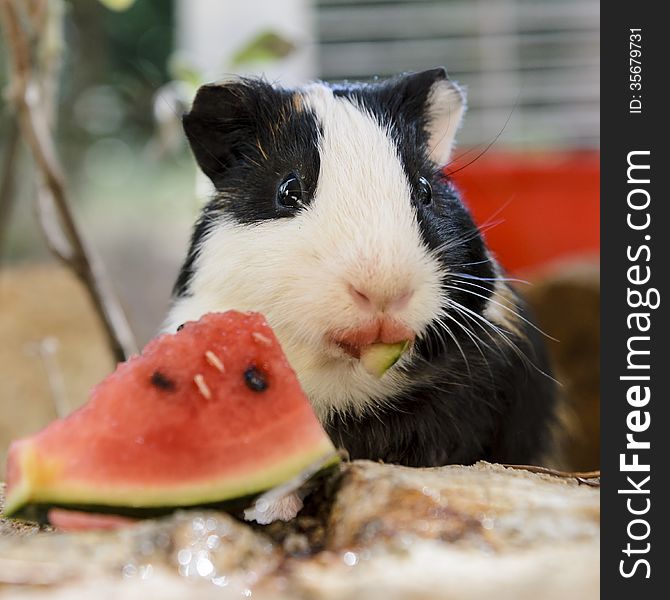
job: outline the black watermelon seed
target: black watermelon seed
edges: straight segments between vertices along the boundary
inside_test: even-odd
[[[244,373],[245,382],[250,389],[257,392],[261,392],[266,390],[268,386],[267,382],[264,375],[254,366],[250,366]]]
[[[186,323],[183,323],[179,325],[176,330],[178,332],[182,330],[185,324]]]
[[[176,388],[176,383],[165,375],[159,371],[154,371],[151,377],[151,383],[155,386],[163,390],[170,391],[174,391]]]

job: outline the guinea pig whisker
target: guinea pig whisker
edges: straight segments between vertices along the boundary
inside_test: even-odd
[[[492,296],[498,296],[502,301],[508,300],[505,295],[493,288],[488,287],[456,278],[450,279],[454,283],[464,285],[466,285],[477,288],[489,293]],[[458,288],[458,285],[455,288],[464,293],[470,293],[479,297],[481,297],[480,295],[469,289]],[[508,308],[508,310],[520,318],[523,319],[519,314]],[[489,296],[488,298],[492,303],[498,304],[498,302],[494,300]],[[547,336],[550,337],[547,333],[542,333]],[[535,328],[539,331],[539,328]]]
[[[501,335],[497,332],[493,332],[488,328],[487,328],[477,319],[463,310],[466,307],[462,307],[458,302],[452,301],[450,303],[450,308],[467,320],[471,322],[482,330],[482,332],[486,334],[495,345],[495,349],[488,344],[482,341],[491,351],[497,352],[502,359],[508,364],[512,364],[509,357],[500,343]]]
[[[462,245],[476,238],[479,234],[479,232],[475,231],[467,235],[453,238],[446,241],[442,243],[433,249],[432,253],[437,257],[441,254],[452,250],[457,248]]]
[[[449,349],[449,339],[443,334],[446,333],[453,340],[465,362],[469,378],[472,379],[472,373],[469,362],[462,347],[449,327],[438,319],[436,319],[434,323],[438,338],[442,343],[443,352],[448,353]]]
[[[514,199],[514,193],[510,197],[488,216],[488,217],[479,227],[486,227],[492,223],[509,205]]]
[[[443,312],[440,316],[448,318],[458,325],[473,343],[477,349],[488,371],[492,381],[495,379],[489,361],[480,345],[481,344],[493,352],[498,351],[503,355],[500,346],[495,338],[489,334],[489,335],[496,344],[496,349],[493,348],[483,340],[471,329],[464,323],[462,323],[452,315],[447,312]],[[486,332],[482,326],[475,321],[476,324]],[[438,323],[442,320],[438,318]]]
[[[479,235],[479,231],[475,230],[474,231],[467,233],[463,235],[454,237],[444,242],[438,246],[435,250],[437,252],[441,252],[446,250],[450,250],[458,247],[478,237]]]
[[[475,345],[483,359],[486,360],[486,357],[481,348],[480,343],[485,346],[490,350],[494,350],[485,342],[464,324],[459,321],[452,315],[447,312],[443,312],[441,316],[448,318],[457,324],[464,332]]]
[[[495,377],[493,373],[489,362],[482,353],[483,360],[489,373],[492,384],[495,382]],[[500,412],[501,408],[497,407],[491,402],[484,397],[480,397],[479,400],[498,412]],[[443,382],[450,384],[448,385],[463,387],[469,387],[465,384],[453,381]],[[456,379],[460,378],[463,374],[462,371],[452,371],[451,372]],[[422,361],[429,365],[430,365],[430,362],[425,360]],[[456,322],[459,326],[463,327],[463,325],[457,321]],[[442,316],[447,316],[444,312]],[[472,382],[472,378],[470,374],[470,379]]]
[[[464,157],[468,152],[468,151],[457,157],[452,161],[445,166],[445,172],[447,177],[450,178],[457,173],[471,165],[478,160],[495,144],[502,133],[505,127],[484,147],[482,151],[478,154],[471,160],[464,165],[452,171],[446,170],[450,164],[454,164],[456,160]],[[480,144],[477,148],[482,146]]]
[[[458,279],[459,278],[451,278],[450,281],[458,285],[464,285],[480,289],[486,292],[491,294],[493,296],[497,296],[504,300],[505,298],[504,294],[497,290],[493,287],[489,287],[471,282]],[[467,293],[472,290],[466,289],[460,290]]]
[[[443,333],[443,327],[441,330],[438,326],[437,319],[429,324],[429,329],[434,331],[436,339],[438,345],[437,352],[434,352],[433,348],[432,337],[428,337],[429,346],[432,354],[439,355],[448,353],[449,348],[448,341],[445,337]]]
[[[542,375],[559,385],[562,385],[557,380],[537,366],[508,336],[509,332],[499,327],[481,315],[457,302],[453,300],[449,300],[452,304],[456,304],[462,309],[471,314],[478,319],[482,321],[494,330],[509,346],[519,357],[526,366],[530,366]]]
[[[454,277],[450,277],[450,281],[453,283],[472,286],[490,293],[493,294],[500,294],[493,287],[489,287],[471,282],[458,279]],[[460,290],[466,292],[469,290]]]
[[[466,368],[468,372],[470,379],[472,379],[472,373],[469,362],[463,349],[457,338],[451,330],[445,323],[438,319],[439,320],[434,321],[449,335],[456,345],[458,349],[464,360]]]
[[[422,364],[430,368],[434,366],[434,364],[431,360],[424,357],[417,353],[413,357],[413,365]],[[453,387],[468,388],[469,384],[458,381],[454,378],[447,381],[441,381],[441,385],[448,385]],[[442,342],[444,342],[439,331],[431,326],[429,326],[429,329],[434,330]],[[450,374],[454,371],[450,367],[446,367]],[[462,376],[463,372],[459,370],[456,374]],[[417,383],[421,383],[420,379]],[[430,383],[433,380],[429,380]]]
[[[459,288],[458,286],[451,286],[445,285],[444,287],[473,295],[480,298],[487,300],[492,303],[509,312],[517,318],[529,325],[539,333],[549,339],[555,342],[560,341],[545,332],[533,323],[512,309],[488,296],[483,295],[468,289]],[[494,290],[492,294],[498,294]],[[469,285],[475,285],[474,283]],[[488,288],[482,288],[488,290]]]
[[[500,298],[503,300],[508,300],[504,294],[494,288],[489,287],[482,285],[477,284],[469,281],[465,281],[457,278],[452,278],[449,280],[453,283],[470,286],[482,290]],[[465,293],[469,293],[473,290],[465,289],[461,289],[459,290]]]
[[[436,351],[433,342],[433,336],[429,335],[431,331],[434,331],[438,341],[442,342],[443,349],[445,347],[445,343],[441,336],[440,332],[437,329],[435,325],[431,322],[426,330],[426,334],[421,337],[425,338],[427,343],[430,355],[435,355],[441,353]]]
[[[505,218],[501,218],[496,220],[489,220],[481,225],[477,229],[477,233],[481,234],[488,231],[493,228],[505,223],[506,219]]]
[[[462,309],[468,312],[468,313],[481,320],[487,325],[493,329],[496,333],[502,337],[511,333],[511,332],[502,328],[483,316],[457,302],[452,299],[451,302],[458,305]],[[471,290],[463,289],[457,286],[450,286],[446,285],[443,287],[464,293],[468,293],[473,295],[490,301],[496,304],[496,302],[489,297],[476,293]]]
[[[521,358],[528,360],[528,358],[514,342],[510,339],[509,335],[511,332],[507,331],[493,323],[493,322],[469,308],[450,298],[450,303],[453,307],[457,307],[462,311],[470,315],[490,328],[497,336],[508,344],[517,354]]]
[[[437,247],[433,252],[438,253],[448,251],[458,247],[480,236],[484,233],[505,222],[504,218],[495,219],[509,204],[513,200],[510,198],[490,215],[487,219],[476,228],[463,236],[450,239]],[[464,263],[467,264],[481,264],[493,261],[489,256],[486,260],[473,263]],[[456,264],[455,266],[463,266],[463,264]]]
[[[495,281],[520,283],[528,285],[532,285],[532,282],[525,280],[517,278],[495,277],[485,278],[487,277],[480,277],[472,274],[462,273],[458,273],[454,272],[449,274],[456,277],[461,277],[467,279],[471,279],[481,281]],[[451,266],[457,266],[456,264]]]
[[[452,267],[459,267],[472,266],[484,264],[492,262],[492,258],[488,258],[483,260],[465,263],[456,263],[449,265]]]
[[[515,103],[512,107],[504,123],[498,132],[476,157],[461,167],[458,168],[453,171],[447,172],[447,177],[449,177],[468,167],[480,158],[494,145],[505,130],[511,119],[511,118],[519,103],[520,95],[517,98]],[[469,149],[464,152],[450,161],[445,165],[445,169],[469,153],[478,149],[481,145],[480,143],[479,145]]]
[[[445,312],[442,316],[449,318],[459,326],[473,343],[477,349],[482,358],[482,359],[488,370],[492,380],[494,379],[493,373],[490,367],[490,364],[479,343],[480,342],[491,350],[494,350],[464,324],[460,322],[453,316]]]
[[[503,223],[504,219],[499,220],[483,225],[478,229],[473,230],[465,235],[447,240],[433,249],[433,253],[437,255],[454,249],[478,237],[483,233]]]

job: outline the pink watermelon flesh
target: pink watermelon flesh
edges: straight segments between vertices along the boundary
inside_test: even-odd
[[[9,447],[5,515],[12,515],[31,505],[95,509],[111,507],[101,512],[120,512],[117,507],[158,508],[211,504],[258,493],[291,478],[313,462],[335,451],[334,447],[318,421],[274,335],[261,314],[230,312],[208,314],[198,321],[185,324],[178,333],[162,335],[148,344],[142,353],[119,365],[115,372],[93,389],[88,403],[64,419],[57,420],[33,436],[16,441]]]
[[[127,517],[113,514],[98,514],[71,510],[59,508],[52,508],[48,510],[48,522],[58,530],[65,532],[115,530],[131,526],[137,523],[137,519]]]

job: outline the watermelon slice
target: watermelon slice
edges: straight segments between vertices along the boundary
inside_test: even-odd
[[[149,343],[142,353],[119,365],[116,371],[94,388],[87,404],[67,417],[54,422],[35,435],[16,441],[9,447],[5,515],[38,514],[53,506],[139,516],[165,513],[173,507],[216,504],[232,499],[254,495],[290,479],[314,462],[333,453],[333,462],[337,461],[333,445],[322,428],[269,326],[260,314],[232,312],[207,314],[199,321],[186,323],[178,333],[162,335]]]

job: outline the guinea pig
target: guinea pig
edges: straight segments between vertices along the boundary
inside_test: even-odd
[[[216,190],[195,224],[188,254],[177,280],[165,330],[169,331],[210,311],[245,310],[261,312],[273,328],[316,413],[335,443],[352,456],[418,467],[485,461],[524,464],[537,463],[548,449],[555,409],[555,388],[541,336],[445,172],[465,108],[464,92],[441,67],[373,83],[313,84],[290,90],[259,80],[242,78],[201,87],[182,124],[197,162]],[[381,377],[370,374],[361,364],[360,355],[371,344],[409,342],[409,350]]]

